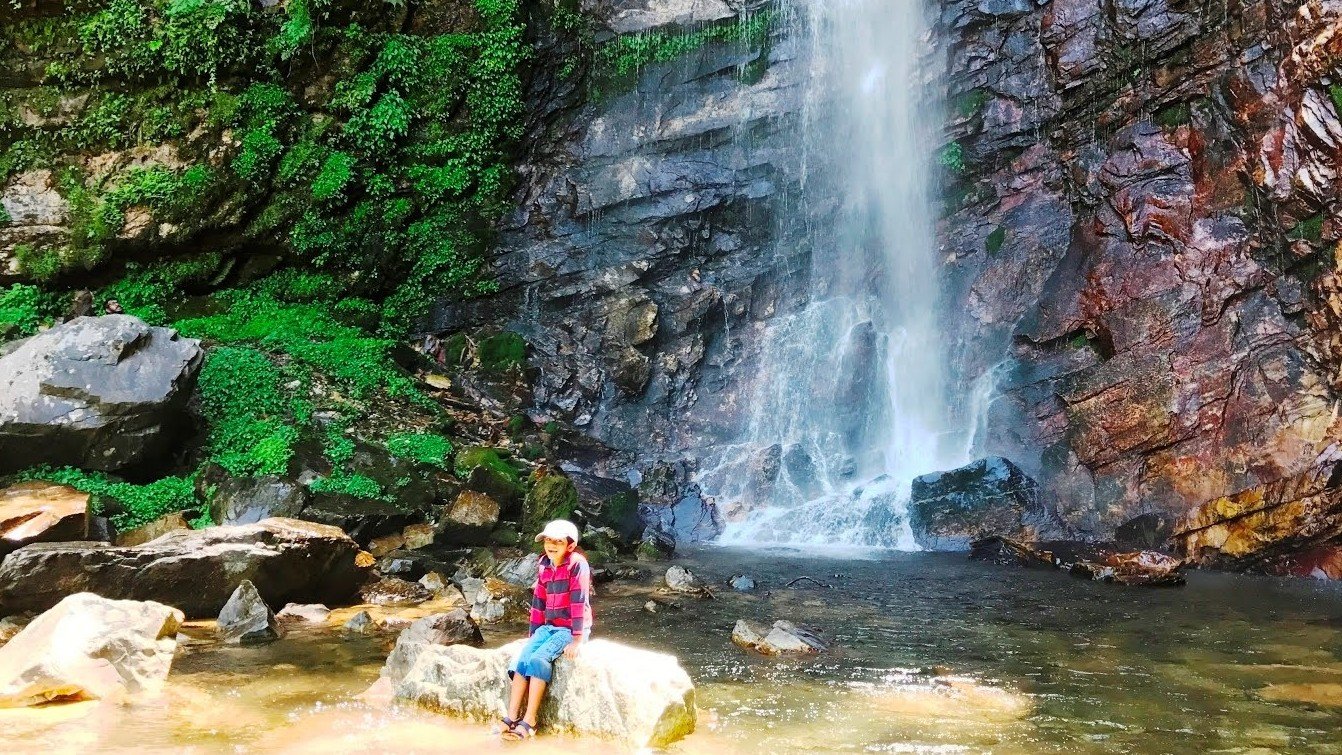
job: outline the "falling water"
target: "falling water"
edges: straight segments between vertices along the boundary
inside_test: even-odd
[[[913,477],[962,462],[967,439],[952,430],[944,388],[944,368],[938,320],[933,158],[942,119],[923,52],[929,48],[926,20],[918,0],[796,0],[800,28],[808,34],[811,57],[803,145],[806,166],[802,207],[812,246],[811,305],[773,324],[766,337],[764,362],[746,442],[734,449],[735,459],[703,473],[703,487],[723,505],[730,523],[722,538],[725,542],[778,542],[842,544],[916,549],[903,511]]]

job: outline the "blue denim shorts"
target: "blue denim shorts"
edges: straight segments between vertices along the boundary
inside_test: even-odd
[[[528,678],[535,678],[547,683],[551,682],[553,661],[558,658],[573,639],[571,631],[567,628],[548,625],[541,625],[532,635],[509,670],[509,678],[517,672]]]

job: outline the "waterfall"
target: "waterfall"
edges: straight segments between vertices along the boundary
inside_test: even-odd
[[[911,480],[918,475],[961,463],[970,440],[953,428],[945,394],[944,357],[938,326],[935,178],[933,164],[943,117],[922,53],[929,47],[927,22],[919,0],[797,0],[797,30],[809,41],[810,67],[802,144],[806,169],[799,211],[807,224],[812,263],[809,305],[772,323],[766,333],[752,418],[741,442],[705,465],[700,484],[723,508],[729,523],[721,541],[744,543],[779,542],[839,544],[917,549],[903,513]]]

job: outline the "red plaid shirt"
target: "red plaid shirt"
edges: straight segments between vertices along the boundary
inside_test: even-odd
[[[575,552],[569,554],[560,566],[553,565],[547,556],[541,555],[539,574],[535,585],[530,608],[530,635],[543,625],[569,628],[576,639],[590,636],[593,621],[590,601],[591,589],[591,569],[585,557]]]

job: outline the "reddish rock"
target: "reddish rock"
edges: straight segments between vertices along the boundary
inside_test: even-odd
[[[86,514],[89,495],[68,486],[38,481],[17,484],[0,491],[0,556],[26,544],[38,542],[53,542],[83,539],[86,534]]]

